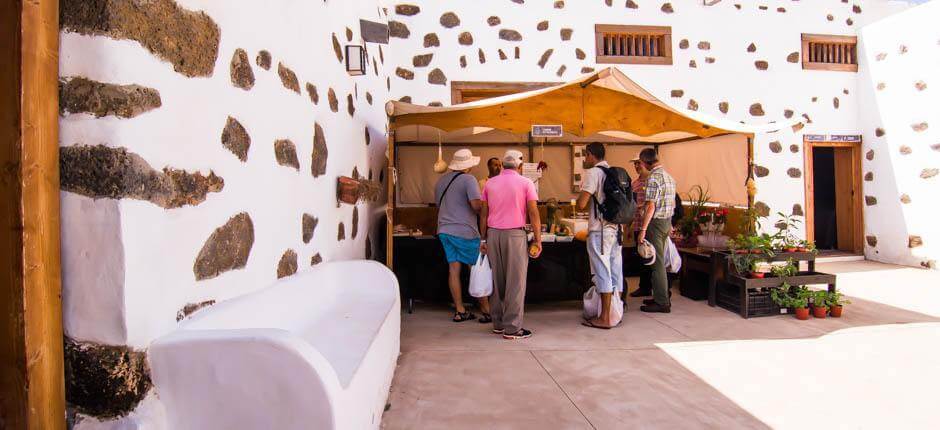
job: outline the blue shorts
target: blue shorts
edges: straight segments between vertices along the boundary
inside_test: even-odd
[[[448,263],[459,262],[470,265],[475,265],[478,260],[480,248],[480,239],[468,239],[442,233],[438,235],[439,239],[443,246]]]

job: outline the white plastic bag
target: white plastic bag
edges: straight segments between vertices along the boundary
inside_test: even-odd
[[[672,273],[677,273],[680,271],[682,263],[680,255],[676,247],[671,238],[667,238],[665,251],[664,262],[667,272]]]
[[[599,317],[602,309],[601,300],[601,294],[597,292],[594,285],[583,295],[584,319],[593,319]],[[611,312],[613,319],[613,325],[617,325],[621,322],[623,315],[623,302],[620,296],[620,292],[615,291],[612,296],[611,301]]]
[[[492,270],[485,254],[480,253],[477,264],[471,268],[469,287],[469,292],[471,296],[476,298],[487,297],[491,295],[493,290]]]

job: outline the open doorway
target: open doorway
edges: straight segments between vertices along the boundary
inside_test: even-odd
[[[834,251],[855,254],[859,254],[863,251],[862,242],[863,227],[862,223],[860,142],[804,140],[806,203],[806,225],[807,239],[815,242],[820,251]]]

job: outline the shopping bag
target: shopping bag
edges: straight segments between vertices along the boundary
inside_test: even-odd
[[[471,269],[469,285],[469,291],[470,295],[476,298],[487,297],[491,295],[493,290],[493,283],[491,267],[485,255],[481,253],[476,264]]]
[[[583,304],[584,310],[583,314],[585,319],[593,319],[599,317],[602,311],[601,294],[597,292],[593,285],[583,296]],[[618,324],[622,321],[624,307],[620,292],[616,291],[612,294],[611,305],[611,312],[614,326]]]
[[[676,247],[671,238],[667,238],[664,260],[665,267],[669,273],[678,273],[682,264],[681,257]]]

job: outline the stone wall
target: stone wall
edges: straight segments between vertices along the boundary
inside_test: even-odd
[[[936,24],[940,17],[940,2],[930,2],[866,27],[859,33],[864,57],[859,78],[860,103],[866,108],[860,110],[860,122],[863,126],[865,158],[863,162],[866,234],[866,257],[875,260],[936,269],[940,254],[940,225],[936,220],[940,205],[940,169],[940,98],[937,93],[940,82],[940,29]]]
[[[801,33],[854,35],[860,27],[908,7],[904,2],[820,0],[810,1],[718,2],[709,7],[699,1],[619,0],[554,1],[550,0],[483,0],[465,3],[417,0],[400,2],[389,8],[392,33],[389,68],[393,70],[391,97],[421,104],[451,104],[449,83],[456,81],[503,81],[560,82],[609,65],[595,63],[594,24],[656,25],[672,27],[673,65],[620,65],[616,66],[656,96],[680,110],[693,110],[724,118],[755,124],[799,122],[795,128],[785,127],[776,133],[757,135],[755,141],[757,207],[773,216],[764,226],[772,229],[777,212],[802,214],[804,204],[802,134],[862,134],[858,120],[857,73],[803,70],[800,63]]]
[[[358,20],[387,21],[378,0],[229,2],[206,0],[62,0],[60,60],[63,292],[70,421],[77,428],[162,428],[162,407],[150,384],[146,353],[151,341],[170,331],[191,314],[219,302],[268,285],[322,261],[365,258],[372,255],[385,197],[374,203],[337,204],[336,178],[352,174],[384,181],[386,121],[383,105],[389,91],[381,45],[362,42]],[[370,60],[367,75],[352,77],[345,72],[343,47],[348,44],[366,45]]]

